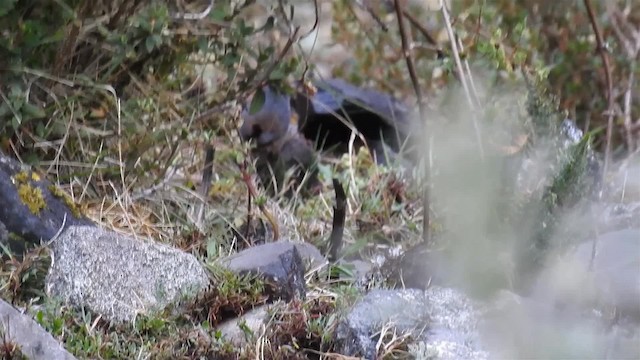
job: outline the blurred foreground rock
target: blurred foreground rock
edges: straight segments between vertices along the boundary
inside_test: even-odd
[[[380,330],[385,338],[394,334],[398,337],[408,335],[407,341],[411,355],[416,359],[488,359],[489,355],[480,347],[476,330],[478,318],[471,302],[465,295],[452,289],[433,287],[425,291],[417,290],[374,290],[361,299],[349,312],[336,330],[335,337],[338,353],[350,356],[360,356],[366,359],[376,359],[381,353],[376,347],[377,343],[385,344],[385,340],[380,340]]]
[[[597,251],[591,268],[593,242],[589,241],[582,243],[573,251],[556,261],[542,273],[535,287],[534,296],[541,299],[545,299],[565,308],[580,312],[590,312],[594,310],[604,313],[615,311],[619,317],[628,317],[634,319],[640,323],[640,228],[616,231],[604,234],[597,238]]]
[[[96,227],[72,226],[63,232],[52,245],[53,257],[52,265],[46,280],[47,295],[61,298],[75,306],[83,306],[113,322],[133,321],[137,314],[146,314],[162,310],[165,306],[182,299],[183,296],[195,295],[209,284],[208,275],[196,258],[191,255],[165,245],[145,240],[140,240]]]
[[[640,327],[625,320],[612,321],[611,315],[598,312],[581,312],[573,305],[557,306],[548,299],[537,297],[523,297],[507,291],[501,291],[492,302],[482,310],[482,320],[478,326],[483,342],[495,358],[504,359],[630,359],[638,359],[640,354]]]
[[[2,338],[0,342],[13,342],[19,346],[22,353],[27,359],[34,360],[72,360],[76,358],[64,349],[60,343],[31,318],[27,315],[23,314],[4,301],[0,299],[0,334],[2,334]]]
[[[37,245],[52,238],[61,228],[65,223],[65,227],[72,225],[94,225],[91,221],[82,215],[75,207],[71,199],[61,190],[32,170],[0,152],[0,205],[0,229],[5,228],[6,232],[0,230],[0,244],[5,245],[16,255],[20,256],[29,245]]]

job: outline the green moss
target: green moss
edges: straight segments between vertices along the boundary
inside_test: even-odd
[[[70,196],[60,188],[52,184],[48,188],[52,195],[58,198],[63,201],[65,205],[69,208],[71,212],[76,218],[80,218],[82,216],[81,212],[79,208]]]
[[[18,194],[23,202],[29,209],[33,214],[38,215],[42,209],[44,209],[46,206],[42,192],[40,188],[34,187],[29,184],[20,184],[18,187]]]

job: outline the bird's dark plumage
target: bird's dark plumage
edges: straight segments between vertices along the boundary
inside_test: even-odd
[[[295,110],[299,115],[299,130],[306,137],[315,141],[319,149],[337,148],[339,152],[344,152],[351,136],[351,130],[355,129],[361,134],[375,154],[378,162],[385,163],[384,144],[388,146],[393,152],[399,152],[407,139],[410,135],[409,110],[404,104],[387,94],[373,90],[360,88],[339,79],[328,79],[312,83],[318,88],[318,92],[311,97],[299,91],[293,102]]]

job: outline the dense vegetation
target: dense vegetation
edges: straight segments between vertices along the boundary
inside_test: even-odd
[[[254,1],[216,1],[202,19],[189,19],[207,8],[209,1],[101,0],[13,0],[0,3],[0,146],[1,151],[32,165],[70,195],[81,211],[104,226],[132,232],[180,247],[209,262],[232,249],[229,228],[239,228],[250,212],[259,219],[263,214],[246,206],[248,174],[254,173],[247,146],[238,140],[239,107],[266,80],[286,86],[306,76],[315,65],[305,60],[293,38],[304,34],[288,23],[288,1],[272,2],[268,18]],[[418,81],[427,103],[447,104],[451,89],[460,81],[456,60],[469,61],[491,88],[478,118],[498,124],[490,129],[510,129],[529,119],[527,141],[556,132],[564,114],[577,122],[587,135],[569,154],[564,167],[543,194],[544,207],[519,204],[517,210],[534,219],[552,219],[558,206],[576,203],[593,184],[585,183],[587,148],[593,144],[604,155],[609,145],[613,159],[637,150],[640,130],[640,93],[637,89],[639,42],[632,39],[640,33],[640,6],[627,1],[595,2],[597,36],[583,1],[453,1],[452,24],[462,46],[461,54],[453,53],[440,11],[425,10],[423,2],[409,2],[408,36],[415,42],[412,53]],[[216,316],[203,316],[195,310],[191,317],[140,319],[134,326],[116,327],[48,300],[40,291],[49,260],[44,249],[36,248],[20,260],[13,258],[0,267],[0,295],[18,305],[34,307],[35,318],[79,358],[133,358],[143,351],[155,358],[191,358],[223,353],[234,359],[238,350],[223,342],[213,328]],[[422,203],[420,187],[401,182],[392,169],[375,167],[364,152],[320,165],[320,174],[328,189],[334,177],[347,184],[349,205],[346,254],[366,251],[376,244],[415,243],[421,240]],[[332,34],[353,56],[333,70],[333,75],[392,93],[412,106],[416,103],[393,7],[380,1],[365,10],[349,0],[333,1]],[[265,356],[279,359],[298,346],[330,351],[328,331],[337,319],[332,312],[338,303],[353,299],[352,287],[332,284],[339,299],[313,295],[306,303],[290,303],[292,311],[282,314],[265,341],[275,345]],[[332,191],[302,203],[301,199],[270,201],[260,188],[255,204],[268,204],[266,213],[275,214],[282,226],[281,235],[325,246],[330,229],[333,198]],[[261,302],[262,284],[215,271],[229,286],[216,290],[217,303],[206,305],[232,315]],[[214,179],[208,192],[199,196],[206,149],[215,148]],[[501,96],[515,82],[528,80],[527,91],[512,104]],[[215,344],[204,343],[193,330],[193,323],[214,334]],[[436,234],[444,225],[436,208],[431,226]],[[544,246],[550,235],[536,231],[536,246]],[[607,49],[599,49],[596,38],[602,37]],[[527,146],[519,142],[515,153]],[[250,358],[255,348],[243,354]]]

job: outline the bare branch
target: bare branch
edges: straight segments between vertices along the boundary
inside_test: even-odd
[[[425,149],[430,149],[429,141],[429,137],[426,131],[426,120],[424,104],[422,92],[416,72],[412,54],[410,47],[410,35],[406,30],[404,22],[404,17],[402,7],[399,0],[394,0],[394,4],[399,28],[403,53],[407,66],[415,94],[417,98],[420,118],[420,122],[423,126],[423,131],[425,142]],[[425,175],[423,182],[423,232],[422,237],[425,244],[429,243],[431,238],[430,233],[430,191],[431,181],[429,163],[427,159],[429,156],[423,157]]]
[[[454,58],[459,75],[465,94],[467,100],[471,108],[472,112],[471,117],[478,144],[479,152],[481,158],[483,161],[485,157],[480,130],[475,110],[476,108],[476,104],[473,99],[465,74],[465,69],[462,64],[459,53],[458,42],[453,31],[449,14],[444,0],[440,0],[441,9],[449,38]]]
[[[591,25],[596,37],[597,50],[602,60],[605,72],[606,88],[606,98],[608,103],[606,112],[608,119],[606,133],[605,156],[603,168],[603,174],[606,174],[610,162],[611,142],[613,128],[614,112],[614,106],[613,87],[610,62],[604,42],[601,30],[597,22],[593,8],[590,0],[584,0],[584,4],[587,10]]]

